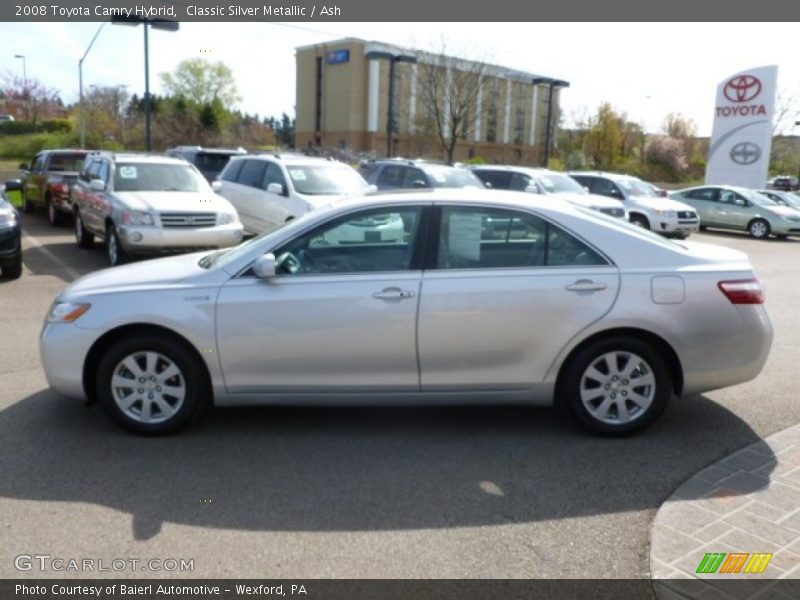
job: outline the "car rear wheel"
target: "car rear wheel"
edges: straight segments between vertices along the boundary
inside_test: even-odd
[[[79,248],[89,248],[93,246],[94,240],[94,235],[85,228],[80,212],[76,212],[74,220],[75,234],[76,242]]]
[[[62,215],[55,206],[52,201],[51,195],[46,197],[46,203],[48,219],[49,224],[54,227],[61,225],[62,221]]]
[[[660,354],[650,345],[636,338],[614,337],[591,343],[577,353],[563,372],[560,388],[561,400],[580,424],[593,433],[604,435],[626,435],[642,429],[653,423],[663,412],[673,391],[669,370]]]
[[[650,228],[650,224],[648,219],[642,215],[634,214],[630,216],[630,223],[641,228],[649,230]]]
[[[153,435],[173,433],[186,426],[201,415],[210,403],[211,395],[207,379],[197,357],[183,343],[170,337],[156,334],[137,334],[121,339],[107,350],[98,366],[96,380],[98,398],[102,407],[113,420],[124,428],[139,434]]]
[[[12,259],[11,263],[7,264],[0,269],[0,276],[4,279],[16,279],[20,277],[22,273],[22,255],[21,252]]]
[[[106,240],[107,252],[110,264],[113,266],[121,265],[128,261],[128,256],[121,244],[116,229],[114,225],[109,225],[107,231]]]
[[[751,237],[755,239],[765,239],[769,237],[770,233],[770,227],[768,222],[763,219],[755,219],[748,224],[748,232]]]

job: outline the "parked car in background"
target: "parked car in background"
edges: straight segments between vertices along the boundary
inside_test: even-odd
[[[78,246],[84,248],[91,247],[96,237],[105,239],[109,262],[113,265],[122,264],[135,255],[187,252],[211,248],[222,248],[238,244],[242,239],[242,227],[234,208],[223,198],[215,193],[196,168],[177,158],[142,154],[97,152],[89,155],[74,188],[75,204],[75,235]]]
[[[22,235],[19,211],[8,201],[4,192],[0,192],[0,276],[4,279],[15,279],[20,277],[22,273],[22,252],[21,239]],[[19,189],[20,184],[7,182],[6,189],[11,190]]]
[[[800,211],[800,197],[796,193],[785,191],[771,189],[773,190],[757,190],[759,194],[761,194],[771,199],[777,204],[795,209]]]
[[[355,169],[346,164],[329,159],[299,155],[273,153],[232,157],[215,184],[221,195],[228,199],[237,211],[246,231],[255,234],[273,230],[314,209],[342,199],[365,194],[371,189]]]
[[[686,238],[692,233],[698,230],[700,221],[696,212],[691,206],[673,199],[660,197],[650,184],[632,176],[603,172],[570,172],[572,177],[592,193],[621,200],[628,212],[630,222],[641,227],[669,237]]]
[[[702,228],[714,228],[748,232],[751,237],[758,239],[768,238],[771,234],[780,237],[800,234],[800,213],[795,209],[779,205],[769,198],[750,189],[731,186],[698,186],[671,193],[671,197],[691,205],[698,211]]]
[[[618,218],[627,219],[626,211],[621,201],[590,193],[572,178],[565,174],[550,170],[515,166],[487,165],[482,165],[469,168],[486,186],[492,189],[521,191],[549,195],[567,200],[581,206]]]
[[[414,193],[378,195],[316,209],[280,229],[230,249],[175,257],[93,273],[74,282],[55,299],[40,336],[42,362],[50,387],[66,397],[95,399],[118,424],[140,434],[168,433],[187,425],[210,405],[377,403],[384,404],[482,402],[565,406],[586,429],[603,434],[628,434],[646,427],[661,415],[673,395],[691,396],[754,379],[766,361],[773,336],[760,283],[745,253],[710,244],[674,243],[622,222],[567,203],[502,191],[448,189]],[[404,240],[377,241],[377,234],[352,243],[336,231],[363,223],[375,234],[385,221],[404,222]],[[486,238],[482,225],[488,218],[518,223],[514,234]]]
[[[11,122],[15,121],[15,119],[13,115],[9,114],[0,114],[0,122]]]
[[[368,183],[374,185],[381,191],[404,189],[443,188],[484,188],[483,184],[476,176],[466,169],[420,160],[412,160],[395,158],[370,161],[363,164],[361,168]]]
[[[165,151],[165,155],[181,158],[194,165],[209,182],[216,180],[232,156],[242,155],[248,153],[242,148],[235,149],[217,148],[207,148],[199,146],[179,146]]]
[[[32,160],[30,165],[26,164],[19,165],[23,172],[23,204],[25,213],[31,213],[38,208],[46,208],[49,223],[54,226],[60,225],[66,215],[72,215],[71,188],[76,181],[89,150],[46,150],[37,154]]]
[[[777,176],[768,181],[767,187],[774,190],[787,191],[791,191],[800,189],[800,182],[797,177],[785,175],[783,176]]]

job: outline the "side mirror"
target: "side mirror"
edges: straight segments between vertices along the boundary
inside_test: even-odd
[[[5,182],[5,191],[22,191],[22,185],[21,180],[15,179],[13,180],[9,180]]]
[[[29,170],[29,165],[26,163],[20,163],[18,166],[20,170],[27,171]]]
[[[92,179],[89,183],[89,188],[91,191],[102,192],[106,190],[106,184],[100,179]]]
[[[211,182],[211,187],[214,192],[219,193],[222,189],[222,184],[220,181],[216,180]]]
[[[420,180],[415,180],[412,185],[412,187],[417,189],[422,188],[427,188],[428,186],[424,181]]]
[[[531,193],[538,194],[539,192],[538,186],[534,184],[533,184],[526,186],[525,191],[527,193]]]
[[[285,195],[284,188],[283,184],[277,183],[270,183],[267,187],[266,191],[273,194],[280,195]]]
[[[257,258],[252,267],[254,274],[261,279],[270,279],[276,275],[276,259],[274,253],[267,253]]]
[[[376,193],[378,192],[378,188],[377,185],[371,184],[370,184],[368,188],[368,193]]]

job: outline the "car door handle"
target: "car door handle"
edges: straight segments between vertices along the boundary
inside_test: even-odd
[[[576,292],[585,292],[600,291],[607,288],[607,284],[586,279],[580,279],[571,284],[565,286],[565,290]]]
[[[375,293],[371,296],[376,299],[387,300],[399,300],[413,297],[416,294],[410,290],[403,290],[397,287],[389,287]]]

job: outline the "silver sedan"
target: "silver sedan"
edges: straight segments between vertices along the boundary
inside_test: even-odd
[[[98,402],[116,422],[137,433],[167,433],[188,425],[210,405],[309,404],[516,403],[565,406],[580,424],[600,434],[628,434],[654,422],[674,395],[694,395],[756,378],[765,363],[773,337],[762,288],[745,254],[713,245],[669,241],[613,218],[566,203],[553,203],[515,192],[458,189],[381,196],[341,203],[309,213],[280,229],[232,249],[167,258],[96,272],[76,281],[56,298],[41,332],[41,354],[50,386],[65,396]],[[385,235],[378,223],[403,222],[403,234]]]

